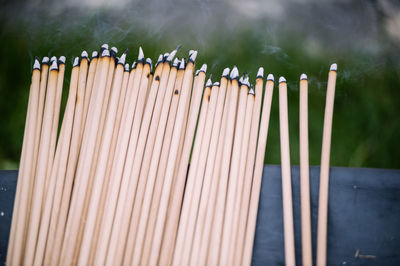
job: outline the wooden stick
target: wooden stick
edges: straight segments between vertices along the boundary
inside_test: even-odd
[[[133,69],[129,72],[130,68],[129,64],[125,64],[125,69],[122,83],[121,92],[119,99],[118,107],[115,122],[115,126],[113,132],[112,140],[109,157],[107,164],[106,172],[104,178],[104,184],[102,189],[98,212],[96,221],[95,230],[93,236],[93,241],[90,253],[89,261],[94,261],[95,250],[97,246],[99,233],[101,224],[101,217],[103,216],[105,203],[107,199],[106,197],[108,192],[108,185],[110,181],[111,176],[111,172],[112,162],[114,160],[116,147],[117,143],[117,138],[120,130],[123,110],[126,100],[125,102],[128,86],[131,90],[132,88],[134,76],[136,69]]]
[[[106,83],[108,70],[110,63],[110,55],[109,50],[105,49],[99,62],[100,67],[99,78],[95,78],[94,88],[96,89],[93,100],[89,107],[87,121],[90,121],[85,126],[80,155],[79,160],[77,165],[76,176],[82,181],[74,192],[76,191],[71,199],[70,210],[65,231],[65,236],[61,253],[60,264],[67,264],[71,263],[75,260],[79,245],[79,233],[81,225],[81,217],[84,216],[85,200],[90,180],[89,181],[91,167],[93,160],[97,136],[100,123],[100,119],[104,97],[104,92],[106,88]]]
[[[53,117],[51,133],[50,140],[49,154],[46,175],[45,187],[44,194],[44,200],[46,197],[48,186],[50,175],[52,169],[53,161],[55,153],[59,122],[61,102],[63,86],[65,69],[65,61],[66,59],[63,55],[58,62],[59,71],[57,80],[56,91],[55,101],[53,113],[54,113]],[[57,60],[57,58],[53,56],[53,60]]]
[[[164,138],[162,151],[158,165],[156,181],[153,192],[150,213],[148,218],[143,247],[143,251],[141,257],[141,265],[149,265],[151,248],[158,211],[165,173],[165,169],[167,165],[169,152],[171,143],[174,126],[180,97],[185,69],[185,61],[182,59],[179,66],[176,79],[174,93],[171,103],[166,130]],[[132,255],[128,255],[127,251],[125,255],[124,265],[130,263]],[[165,251],[162,247],[161,252]],[[139,234],[142,231],[138,229]],[[139,251],[134,250],[134,253]]]
[[[302,247],[302,261],[304,266],[312,266],[312,251],[311,228],[310,194],[309,171],[308,135],[308,83],[306,74],[302,74],[300,78],[300,103],[299,110],[300,132],[299,131],[300,139],[300,175],[301,197],[301,225]]]
[[[111,172],[111,177],[108,190],[106,203],[104,207],[103,215],[101,219],[101,223],[96,252],[94,264],[99,265],[104,265],[107,253],[108,245],[113,223],[114,216],[119,194],[120,188],[124,188],[125,184],[121,186],[123,174],[125,159],[132,155],[132,149],[129,149],[132,124],[134,123],[134,118],[140,117],[144,108],[144,104],[143,99],[145,98],[147,87],[147,79],[146,77],[150,71],[150,64],[144,63],[144,55],[141,47],[139,50],[138,63],[136,67],[132,89],[128,89],[128,97],[123,111],[122,126],[120,130],[113,164]]]
[[[160,202],[153,240],[150,256],[150,264],[152,265],[158,262],[163,236],[168,208],[168,203],[170,196],[171,190],[176,159],[177,159],[179,142],[180,138],[181,138],[184,125],[186,107],[189,101],[190,93],[190,89],[193,80],[194,64],[197,53],[196,51],[190,56],[183,80],[181,95],[176,117],[169,155]]]
[[[58,74],[58,68],[57,61],[53,61],[52,66],[51,64],[47,88],[46,102],[44,112],[43,123],[40,141],[39,149],[37,170],[35,183],[33,189],[31,208],[31,214],[29,218],[29,223],[26,242],[24,262],[25,265],[29,265],[33,264],[34,255],[39,225],[45,187],[46,175],[50,144],[51,128],[53,120],[55,99]]]
[[[198,176],[204,176],[204,181],[199,208],[197,222],[193,239],[193,244],[190,261],[190,265],[199,265],[200,248],[202,237],[204,230],[206,216],[209,198],[216,193],[217,179],[212,177],[212,171],[217,151],[218,140],[224,106],[228,78],[227,77],[229,73],[229,68],[225,68],[221,78],[221,84],[218,90],[218,101],[216,104],[216,108],[214,120],[212,127],[211,137],[208,154],[205,158],[207,163],[202,167],[206,169],[198,171]]]
[[[178,229],[176,237],[176,241],[174,254],[173,258],[172,265],[181,265],[183,262],[183,258],[186,247],[185,246],[185,242],[190,215],[190,211],[192,203],[192,195],[196,192],[196,187],[200,186],[200,190],[201,188],[203,179],[197,180],[195,176],[198,164],[200,159],[201,145],[205,130],[206,123],[207,119],[207,114],[209,109],[212,90],[212,83],[211,79],[208,79],[203,97],[199,119],[197,130],[195,138],[194,143],[192,154],[192,158],[190,164],[189,171],[185,188],[185,194],[183,194],[183,199],[182,208],[180,215]],[[179,211],[175,214],[173,215],[179,215]]]
[[[69,93],[68,99],[63,118],[60,136],[58,143],[53,165],[49,178],[48,190],[45,197],[44,202],[43,213],[41,219],[38,236],[37,245],[34,258],[34,265],[43,265],[44,256],[52,211],[55,201],[61,198],[55,192],[62,194],[62,187],[59,183],[63,184],[69,151],[75,108],[80,67],[79,64],[79,58],[76,56],[71,75]],[[61,65],[65,65],[65,56],[64,60],[60,60]]]
[[[78,265],[87,265],[89,262],[90,250],[92,245],[93,235],[95,229],[97,217],[100,201],[102,189],[103,186],[109,184],[104,184],[104,177],[106,172],[107,162],[109,158],[109,153],[116,119],[118,104],[120,96],[124,72],[124,68],[126,56],[126,53],[121,55],[116,68],[110,97],[109,108],[104,126],[104,130],[99,151],[98,161],[93,180],[93,184],[92,193],[89,201],[87,218],[86,219],[80,252],[79,254]]]
[[[149,215],[155,182],[156,182],[158,161],[159,161],[161,150],[168,119],[168,112],[170,108],[171,101],[174,94],[175,83],[178,70],[177,71],[179,60],[175,59],[169,75],[168,82],[160,116],[159,123],[155,137],[155,141],[151,157],[149,158],[144,158],[143,163],[150,161],[147,168],[142,166],[140,180],[147,179],[145,190],[143,196],[141,209],[139,214],[139,207],[137,206],[139,202],[136,198],[133,210],[129,232],[128,241],[135,239],[134,249],[125,252],[133,252],[133,264],[140,264],[140,262],[146,230],[146,226]]]
[[[212,182],[210,195],[207,206],[207,210],[205,220],[203,232],[201,232],[201,245],[198,252],[198,263],[195,258],[193,259],[197,265],[203,265],[206,263],[208,251],[208,247],[210,240],[210,234],[212,230],[213,220],[216,201],[220,178],[214,174],[214,170],[219,173],[219,168],[222,157],[223,148],[224,144],[224,137],[226,129],[227,119],[229,107],[229,102],[230,96],[232,89],[232,85],[231,81],[229,77],[229,70],[228,68],[224,70],[223,76],[221,80],[221,85],[220,90],[223,89],[224,83],[226,83],[226,88],[225,99],[223,107],[223,111],[220,129],[219,130],[216,148],[215,157],[214,163],[207,162],[205,177],[211,175],[213,182]],[[197,243],[195,241],[194,245]]]
[[[224,137],[224,144],[221,162],[220,174],[216,174],[220,179],[214,217],[213,226],[209,248],[208,264],[213,265],[217,265],[219,261],[219,257],[222,239],[222,235],[224,220],[225,204],[227,192],[227,187],[231,157],[232,148],[235,126],[237,105],[239,93],[238,69],[234,67],[230,75],[232,82],[232,86],[230,95],[226,129]]]
[[[222,237],[220,259],[221,265],[232,265],[233,263],[231,253],[231,249],[233,241],[232,237],[234,228],[233,229],[235,206],[237,195],[239,179],[239,175],[240,157],[242,152],[243,130],[244,126],[248,92],[250,84],[246,75],[241,82],[239,93],[239,98],[236,122],[232,152],[232,157],[230,167],[228,188],[226,202],[224,222]]]
[[[329,71],[327,89],[325,111],[323,135],[321,158],[320,181],[318,216],[318,224],[317,247],[317,266],[322,266],[326,265],[327,230],[328,206],[329,178],[330,151],[333,114],[336,79],[337,75],[337,64],[332,64]]]
[[[264,69],[261,67],[258,71],[256,80],[255,91],[255,98],[252,116],[251,121],[251,128],[250,132],[248,150],[245,168],[244,177],[243,193],[240,205],[239,222],[238,231],[235,245],[234,260],[235,264],[241,265],[242,261],[243,254],[247,217],[248,217],[249,205],[253,175],[257,145],[257,140],[260,120],[262,100],[263,88],[263,81]]]
[[[245,118],[243,127],[243,131],[242,146],[241,148],[238,182],[234,207],[232,234],[230,244],[230,250],[229,259],[232,264],[240,265],[239,261],[235,261],[236,253],[236,245],[237,241],[238,233],[241,227],[245,228],[245,224],[241,225],[240,222],[240,213],[245,211],[249,207],[247,206],[244,207],[245,210],[241,210],[241,203],[244,191],[245,183],[249,180],[245,180],[245,171],[246,163],[248,152],[249,142],[251,127],[255,98],[255,92],[253,87],[251,84],[247,97],[247,101],[246,105]]]
[[[294,228],[293,221],[292,196],[291,179],[290,158],[289,139],[288,118],[287,95],[287,84],[284,77],[280,77],[279,82],[279,96],[280,130],[281,159],[282,183],[283,214],[284,230],[285,261],[286,265],[291,266],[295,266]]]
[[[93,84],[96,74],[100,72],[100,64],[98,64],[98,57],[93,57],[90,63],[89,70],[85,71],[85,60],[83,59],[81,63],[79,76],[78,95],[84,89],[85,94],[82,108],[82,112],[78,110],[79,104],[76,108],[70,149],[68,157],[68,161],[63,188],[62,197],[59,208],[58,215],[54,214],[58,217],[54,222],[55,230],[54,237],[51,233],[47,242],[48,249],[46,247],[45,264],[48,265],[57,265],[59,262],[68,214],[72,196],[72,188],[75,187],[73,193],[77,193],[79,185],[80,178],[75,178],[76,167],[77,167],[81,145],[83,130],[85,126],[86,117],[85,112],[85,104],[91,99],[87,100],[86,97],[92,97],[87,91],[92,91]],[[50,232],[52,231],[53,225],[50,225]],[[97,56],[96,53],[93,54]]]
[[[16,236],[18,231],[19,231],[18,237],[23,238],[23,234],[25,225],[26,205],[28,200],[28,196],[30,177],[28,174],[32,168],[32,160],[27,159],[33,157],[35,141],[36,123],[38,115],[37,114],[38,110],[40,89],[41,67],[38,59],[36,58],[33,66],[31,86],[30,88],[28,105],[26,119],[23,142],[23,146],[21,154],[21,160],[18,177],[17,190],[15,198],[14,208],[7,255],[6,265],[12,265],[15,261],[12,259],[21,257],[22,243]],[[21,225],[21,229],[17,227]]]
[[[272,74],[268,74],[265,89],[263,105],[259,132],[258,137],[256,155],[255,160],[253,180],[250,199],[248,217],[247,221],[245,238],[242,265],[251,265],[252,254],[253,250],[254,237],[256,226],[259,200],[262,178],[262,174],[264,163],[265,152],[269,126],[270,114],[274,82],[274,78]]]

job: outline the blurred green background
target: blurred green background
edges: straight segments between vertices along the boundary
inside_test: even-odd
[[[258,67],[264,66],[266,74],[273,73],[276,80],[283,75],[288,80],[289,120],[291,159],[292,164],[299,164],[298,80],[301,73],[306,73],[309,78],[309,117],[310,165],[319,165],[320,158],[327,75],[331,63],[338,62],[338,70],[333,127],[331,161],[332,166],[400,168],[400,125],[399,121],[400,99],[400,10],[397,1],[315,1],[311,0],[285,1],[191,1],[154,0],[146,1],[134,1],[120,0],[111,2],[95,0],[37,1],[1,1],[0,22],[0,169],[17,169],[22,143],[32,65],[34,56],[67,56],[67,68],[63,99],[64,106],[68,87],[72,58],[85,50],[89,52],[98,49],[103,42],[117,47],[121,52],[129,47],[128,62],[133,62],[140,44],[146,55],[155,61],[159,54],[170,51],[179,44],[183,45],[177,57],[186,57],[189,49],[199,50],[197,68],[203,63],[208,63],[208,74],[213,74],[213,81],[218,80],[223,68],[237,65],[241,73],[246,70],[254,83]],[[274,93],[265,163],[280,164],[278,96],[276,89]]]

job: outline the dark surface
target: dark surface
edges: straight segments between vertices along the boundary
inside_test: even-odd
[[[400,224],[400,170],[386,170],[359,168],[340,168],[332,167],[331,172],[329,202],[328,249],[328,265],[400,265],[400,232],[398,228]],[[264,172],[253,256],[253,265],[284,265],[282,209],[282,198],[280,173],[280,166],[269,165],[264,167]],[[4,264],[10,226],[17,175],[17,171],[0,171],[0,265]],[[296,242],[296,254],[297,264],[301,266],[300,208],[299,167],[292,167],[293,207],[294,211]],[[310,173],[311,179],[311,201],[314,256],[315,261],[315,251],[317,220],[319,173],[319,167],[311,167]]]

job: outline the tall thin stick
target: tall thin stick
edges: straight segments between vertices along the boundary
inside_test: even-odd
[[[329,71],[327,89],[325,111],[322,147],[321,158],[320,181],[318,216],[318,224],[317,247],[317,266],[322,266],[326,265],[327,232],[328,204],[329,180],[330,151],[331,145],[332,122],[333,118],[334,100],[337,71],[337,64],[332,64]]]

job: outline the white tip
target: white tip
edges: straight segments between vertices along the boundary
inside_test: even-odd
[[[66,60],[66,57],[64,56],[60,56],[59,61],[60,63],[65,64]]]
[[[249,88],[250,84],[249,81],[249,77],[246,75],[242,80],[242,84],[248,86]]]
[[[163,56],[163,60],[167,60],[167,59],[170,54],[169,53],[165,53]]]
[[[131,66],[132,69],[136,67],[137,63],[135,60],[132,64],[132,68]]]
[[[118,62],[119,63],[123,65],[125,64],[126,59],[126,55],[124,52],[119,59]]]
[[[274,77],[273,74],[268,74],[267,79],[267,80],[274,81]]]
[[[225,68],[223,71],[222,75],[223,77],[227,77],[229,74],[230,69],[229,68]]]
[[[263,77],[264,75],[264,68],[262,67],[260,67],[257,73],[257,77],[256,75],[257,79],[259,77]]]
[[[285,82],[286,84],[286,80],[282,75],[279,79],[279,83],[281,83]]]
[[[301,73],[300,80],[307,80],[307,75],[303,73],[302,75]]]
[[[97,57],[98,56],[98,52],[97,51],[93,51],[92,54],[92,58]]]
[[[102,57],[109,56],[110,56],[110,51],[108,50],[104,50],[102,53]]]
[[[129,71],[129,64],[125,64],[124,69],[125,71]]]
[[[139,47],[138,61],[139,60],[143,60],[144,59],[144,55],[143,51],[141,47]]]
[[[239,74],[238,70],[236,66],[235,65],[230,74],[230,78],[233,79],[237,78],[239,75]]]
[[[150,64],[151,66],[152,64],[152,60],[149,58],[147,58],[146,61],[146,63]]]
[[[173,61],[172,60],[175,56],[177,52],[176,48],[175,50],[172,51],[167,58],[167,61],[169,62]]]
[[[179,62],[178,58],[175,58],[173,62],[173,66],[176,67],[178,67],[179,63]]]
[[[213,86],[219,86],[221,84],[219,82],[215,82],[214,81]]]
[[[243,76],[239,78],[239,82],[242,83],[243,81]]]
[[[81,57],[85,57],[88,58],[88,53],[85,51],[84,50],[81,54]]]
[[[112,47],[111,50],[112,51],[116,54],[118,53],[118,49],[116,47]]]
[[[193,62],[195,62],[197,55],[197,51],[193,51],[193,52],[189,57],[189,59]]]
[[[39,60],[36,58],[35,57],[34,66],[33,64],[33,69],[40,69],[41,68]]]
[[[330,71],[337,71],[337,64],[335,63],[330,66]]]
[[[52,63],[50,69],[51,70],[57,70],[58,69],[57,60],[56,60],[52,61]]]
[[[254,86],[251,86],[249,92],[249,94],[255,95],[255,91],[253,87]]]
[[[182,57],[182,59],[180,63],[179,69],[184,69],[185,67],[185,61]]]
[[[52,62],[57,60],[57,57],[56,56],[52,56],[50,60]]]
[[[73,67],[75,67],[79,65],[79,57],[76,57],[74,58]]]
[[[207,80],[206,87],[211,87],[212,86],[212,82],[210,78]]]
[[[207,65],[205,64],[204,63],[200,69],[200,71],[206,72],[207,70]]]
[[[196,70],[195,75],[197,76],[200,72],[200,70]]]
[[[43,57],[42,62],[42,64],[47,64],[49,61],[49,57]]]
[[[163,60],[163,56],[161,53],[158,58],[157,63],[158,64]]]
[[[189,53],[189,58],[194,51],[195,53],[195,50],[190,50]]]
[[[108,44],[104,44],[100,47],[103,49],[104,49],[108,50],[109,48]]]

